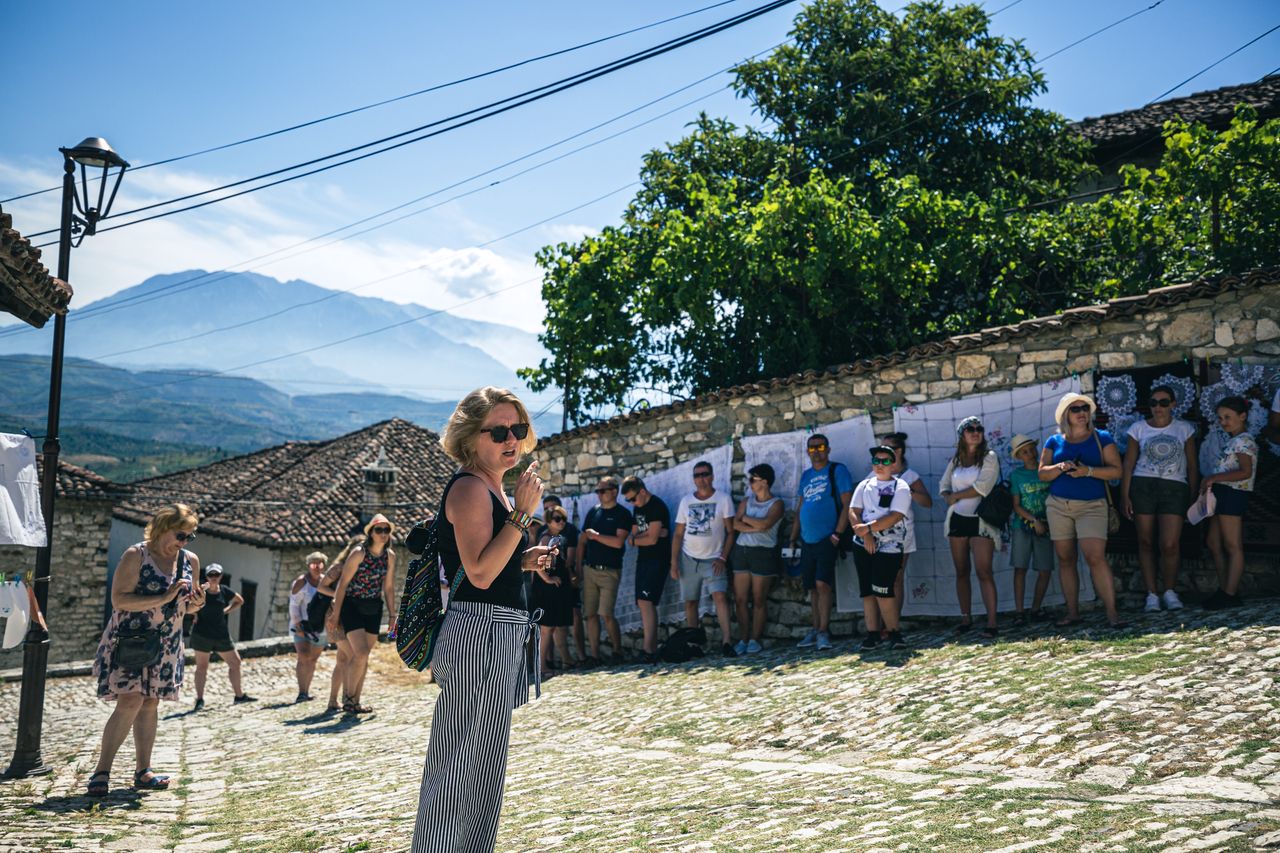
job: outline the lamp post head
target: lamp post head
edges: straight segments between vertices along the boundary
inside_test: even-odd
[[[74,202],[79,214],[73,224],[73,230],[80,235],[75,245],[86,235],[95,234],[97,222],[108,217],[125,170],[130,164],[117,154],[107,141],[100,137],[88,137],[72,148],[59,148],[65,161],[68,178],[75,185],[71,175],[77,163],[80,168],[80,191],[74,194]],[[90,205],[88,172],[90,168],[101,171],[100,175],[94,174],[99,181],[97,205]],[[117,169],[109,198],[106,193],[112,168]]]
[[[88,137],[71,149],[60,149],[64,154],[83,166],[95,168],[105,168],[118,167],[122,169],[128,168],[130,164],[118,155],[106,140],[100,137]]]

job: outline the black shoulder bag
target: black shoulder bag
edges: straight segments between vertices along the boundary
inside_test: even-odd
[[[977,508],[977,514],[982,521],[994,528],[1002,531],[1008,527],[1013,510],[1013,496],[1008,484],[1002,480],[998,480],[989,493],[982,497]]]
[[[162,657],[162,637],[161,630],[155,626],[143,629],[133,629],[119,628],[117,632],[113,662],[115,667],[128,671],[137,671],[158,664]],[[188,572],[185,550],[180,549],[177,572],[175,581],[186,576]]]

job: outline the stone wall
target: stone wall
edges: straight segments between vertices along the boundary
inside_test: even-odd
[[[57,662],[93,657],[102,630],[107,571],[107,557],[112,505],[109,501],[61,498],[57,500],[49,596],[46,618],[51,634],[49,661]],[[0,546],[0,568],[7,572],[34,570],[36,549],[17,546]],[[19,647],[0,651],[0,669],[22,666],[23,649]]]
[[[545,439],[534,453],[550,490],[579,493],[601,476],[663,470],[734,439],[734,498],[740,498],[745,487],[739,438],[828,424],[870,412],[877,433],[891,431],[893,407],[1017,387],[1079,374],[1086,392],[1092,390],[1092,371],[1154,366],[1182,359],[1273,361],[1280,352],[1280,275],[1266,274],[1220,286],[1188,285],[1044,319],[920,347],[905,354],[714,393],[689,402],[644,411]],[[1280,593],[1280,571],[1275,555],[1249,554],[1243,593]],[[777,589],[772,608],[782,618],[774,633],[790,637],[807,626],[807,613],[793,590]],[[1135,560],[1117,560],[1117,573],[1130,603],[1141,586]],[[1214,589],[1212,565],[1205,559],[1187,561],[1197,589]]]

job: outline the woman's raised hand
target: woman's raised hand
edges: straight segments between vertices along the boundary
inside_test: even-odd
[[[544,488],[542,480],[537,473],[538,461],[534,460],[520,476],[516,485],[514,499],[516,509],[523,513],[533,513],[539,506]]]

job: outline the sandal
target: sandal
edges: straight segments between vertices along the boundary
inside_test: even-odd
[[[155,774],[151,768],[147,768],[142,771],[139,771],[134,774],[133,787],[140,790],[163,790],[168,788],[170,783],[170,777],[166,775],[161,775]],[[150,779],[143,779],[147,774],[151,774]]]
[[[973,628],[972,622],[962,622],[953,628],[953,633],[958,634],[965,634]]]
[[[998,635],[998,627],[985,627],[980,636],[985,639],[995,639]]]
[[[354,715],[371,713],[374,709],[370,706],[365,706],[353,701],[349,701],[344,703],[342,710],[346,714]]]
[[[1080,617],[1072,618],[1067,618],[1065,617],[1055,622],[1055,626],[1059,628],[1063,628],[1075,626],[1083,623],[1084,619]]]
[[[92,774],[87,785],[87,795],[93,797],[105,797],[109,792],[109,771],[99,771]]]

